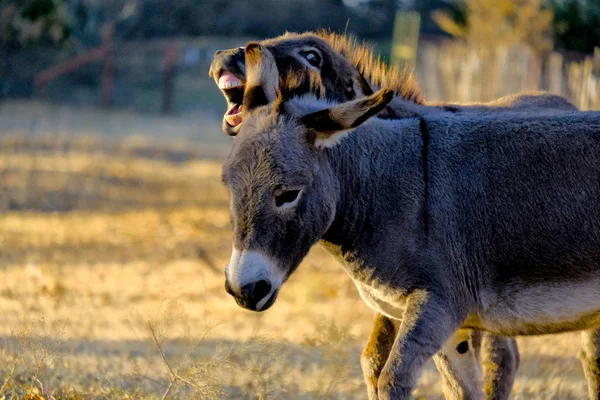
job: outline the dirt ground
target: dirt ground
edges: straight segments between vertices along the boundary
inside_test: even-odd
[[[175,140],[163,140],[171,120],[148,121],[146,117],[61,109],[63,126],[53,124],[53,108],[41,105],[14,104],[0,106],[0,363],[0,396],[63,399],[127,398],[364,399],[366,394],[358,361],[374,315],[360,299],[348,277],[329,255],[316,246],[282,290],[275,306],[265,313],[253,313],[239,308],[224,289],[223,270],[231,252],[227,193],[220,183],[220,160],[230,139],[203,140],[209,127],[218,136],[218,127],[213,119],[205,123],[189,118],[189,125],[173,125]],[[519,339],[522,361],[513,392],[514,399],[583,399],[588,394],[579,360],[579,334]],[[414,396],[426,399],[442,399],[440,378],[432,363],[427,364]],[[103,129],[113,132],[126,119],[131,125],[126,134],[104,134]],[[27,122],[27,114],[37,116],[35,131]],[[99,119],[113,128],[92,129]]]

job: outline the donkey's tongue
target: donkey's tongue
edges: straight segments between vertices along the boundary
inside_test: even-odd
[[[242,120],[241,106],[234,104],[227,112],[224,117],[228,125],[232,126],[230,127],[235,127],[241,124]]]

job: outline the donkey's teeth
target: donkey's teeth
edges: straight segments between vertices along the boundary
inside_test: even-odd
[[[229,89],[241,86],[243,85],[242,81],[235,76],[235,75],[230,72],[225,72],[219,77],[218,86],[221,89]]]

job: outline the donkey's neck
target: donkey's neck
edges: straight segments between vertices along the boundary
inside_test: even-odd
[[[335,217],[329,229],[322,238],[322,242],[329,251],[343,260],[351,275],[366,273],[373,275],[385,275],[381,268],[389,263],[389,259],[411,251],[415,244],[402,241],[403,237],[423,238],[424,229],[422,215],[425,194],[423,177],[422,140],[417,119],[406,119],[399,121],[388,121],[373,119],[349,134],[339,145],[326,151],[326,156],[339,183],[340,193]]]

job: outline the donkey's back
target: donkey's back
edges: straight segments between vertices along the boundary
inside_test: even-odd
[[[468,267],[470,279],[481,289],[477,295],[481,310],[479,317],[472,318],[470,325],[510,334],[530,334],[581,329],[600,323],[600,112],[576,112],[572,113],[496,115],[428,119],[429,136],[429,206],[432,233],[448,250],[457,269]]]

